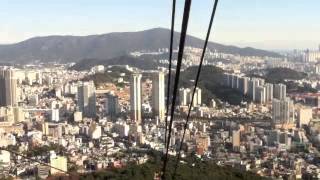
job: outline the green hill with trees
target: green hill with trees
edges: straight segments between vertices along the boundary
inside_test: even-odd
[[[175,179],[178,180],[192,180],[196,179],[207,180],[258,180],[266,178],[264,178],[249,172],[241,172],[237,170],[230,167],[224,167],[218,166],[212,161],[202,161],[194,157],[190,157],[184,160],[185,163],[180,163],[177,172]],[[122,180],[150,180],[154,179],[155,173],[159,173],[162,167],[162,163],[160,153],[154,152],[150,152],[153,153],[152,158],[148,162],[141,165],[131,164],[124,168],[118,169],[112,169],[100,171],[88,174],[84,174],[80,176],[80,179],[86,180],[89,179],[99,179]],[[171,157],[167,167],[166,180],[173,180],[173,173],[175,162],[175,158]]]
[[[289,68],[269,68],[271,69],[266,69],[266,73],[265,78],[267,82],[272,83],[278,83],[285,82],[283,81],[287,79],[290,80],[300,80],[308,76],[306,75],[308,74],[301,72],[299,72]]]
[[[199,80],[199,85],[198,85],[202,90],[202,101],[207,104],[209,103],[212,98],[217,98],[230,103],[236,105],[240,104],[242,100],[249,100],[242,93],[234,89],[227,87],[222,84],[224,71],[222,69],[215,66],[203,66],[202,69]],[[181,73],[180,86],[181,87],[193,87],[198,67],[196,66],[188,68]]]
[[[123,86],[123,83],[118,83],[117,81],[121,74],[125,74],[122,77],[124,81],[129,81],[130,75],[132,72],[128,70],[123,67],[116,66],[112,66],[114,67],[107,68],[105,72],[102,73],[98,73],[91,75],[88,76],[83,79],[84,81],[93,80],[96,86],[103,83],[114,83],[119,86]]]
[[[248,73],[249,78],[250,77],[256,77],[265,79],[266,82],[275,84],[278,83],[282,83],[286,85],[287,87],[287,92],[292,93],[313,93],[317,92],[317,90],[311,87],[303,86],[293,81],[296,80],[301,80],[307,77],[308,75],[307,73],[301,72],[288,68],[269,68],[267,69],[266,69]]]
[[[303,72],[299,72],[295,70],[288,68],[269,68],[265,69],[256,69],[247,73],[248,78],[249,77],[253,77],[262,78],[266,80],[266,82],[271,83],[284,83],[286,79],[287,80],[300,80],[307,77],[307,74]]]

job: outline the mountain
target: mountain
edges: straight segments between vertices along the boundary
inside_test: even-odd
[[[38,61],[43,62],[50,62],[54,61],[61,62],[76,62],[85,59],[109,59],[124,55],[130,52],[142,50],[157,50],[160,48],[167,48],[169,45],[169,40],[170,30],[162,28],[155,28],[149,30],[134,32],[121,32],[98,35],[82,36],[58,36],[36,37],[14,44],[4,45],[0,45],[0,62],[5,62],[26,63]],[[233,46],[227,46],[220,44],[211,42],[207,45],[209,49],[215,49],[220,52],[250,56],[268,56],[277,57],[281,55],[273,52],[251,48],[240,48]],[[188,36],[185,45],[200,48],[203,46],[203,40],[192,36]],[[174,47],[178,46],[180,33],[176,32],[174,38]]]

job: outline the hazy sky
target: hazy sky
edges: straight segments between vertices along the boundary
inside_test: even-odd
[[[81,35],[98,34],[119,31],[137,31],[157,27],[170,27],[170,17],[172,0],[0,0],[0,42],[1,44],[18,42],[34,36],[57,35]],[[320,0],[220,0],[214,25],[214,33],[210,40],[214,41],[229,44],[245,46],[252,46],[269,49],[312,48],[316,48],[320,41]],[[197,37],[204,38],[213,4],[213,0],[193,0],[191,11],[191,16],[188,33]],[[183,4],[184,0],[178,0],[177,19],[181,19]],[[176,25],[176,30],[180,31],[180,20]]]

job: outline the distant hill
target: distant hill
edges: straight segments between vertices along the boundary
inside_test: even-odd
[[[26,40],[19,43],[7,45],[0,45],[0,62],[13,62],[17,63],[42,62],[77,62],[83,59],[109,59],[127,54],[134,51],[147,50],[157,50],[160,48],[167,48],[169,44],[169,36],[170,32],[168,29],[160,28],[156,28],[148,30],[135,32],[121,32],[98,35],[82,36],[57,36],[37,37]],[[250,56],[268,56],[277,57],[281,55],[276,53],[252,48],[240,48],[233,46],[227,46],[220,44],[211,42],[207,45],[209,49],[215,49],[220,52]],[[192,36],[187,37],[186,45],[199,48],[203,47],[203,40]],[[174,39],[174,47],[178,46],[180,33],[176,32]]]

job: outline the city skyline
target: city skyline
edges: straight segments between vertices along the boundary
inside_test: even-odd
[[[0,18],[3,22],[0,32],[0,44],[16,43],[37,36],[60,35],[84,35],[99,34],[115,32],[138,31],[158,27],[170,28],[170,21],[171,1],[151,2],[144,0],[139,0],[134,3],[127,0],[105,2],[97,0],[93,1],[95,2],[82,0],[75,3],[58,0],[50,3],[46,2],[31,1],[25,2],[18,0],[13,1],[6,1],[0,2]],[[214,25],[214,33],[210,40],[216,42],[227,44],[236,45],[243,47],[248,46],[265,49],[295,49],[316,48],[320,39],[316,39],[320,27],[314,23],[320,15],[316,9],[318,2],[314,0],[308,4],[297,0],[291,1],[283,1],[279,2],[274,0],[266,2],[258,1],[244,1],[240,3],[236,3],[229,0],[221,1]],[[191,12],[190,26],[187,33],[203,39],[205,34],[213,1],[206,0],[201,3],[193,2]],[[183,1],[177,1],[177,15],[176,30],[180,31],[181,18]],[[131,6],[122,6],[126,4]],[[300,12],[298,16],[296,12]]]
[[[199,80],[199,84],[192,99],[194,69],[201,51],[197,48],[187,47],[185,51],[186,58],[183,64],[186,68],[181,73],[178,98],[174,113],[175,118],[172,122],[171,138],[166,139],[165,107],[166,87],[165,77],[169,70],[162,65],[167,65],[167,60],[163,60],[149,69],[145,65],[140,68],[129,65],[96,65],[80,70],[70,68],[70,64],[52,63],[43,63],[31,65],[21,65],[16,67],[2,66],[0,81],[2,83],[0,111],[0,170],[0,177],[12,177],[17,176],[23,179],[30,175],[23,165],[28,165],[36,177],[56,177],[73,173],[88,176],[92,173],[109,172],[111,168],[130,169],[129,163],[141,162],[138,167],[149,164],[153,160],[152,151],[163,152],[167,146],[173,154],[177,154],[182,146],[183,159],[198,157],[201,163],[220,165],[229,164],[231,168],[242,174],[249,172],[256,177],[260,176],[269,178],[284,177],[319,177],[319,166],[309,158],[316,158],[320,148],[319,118],[320,96],[320,64],[315,65],[319,60],[318,51],[308,53],[298,51],[288,55],[288,61],[278,62],[282,58],[247,56],[238,56],[222,53],[208,53],[207,58],[211,59],[219,57],[226,61],[207,60],[202,69],[202,75]],[[12,161],[18,156],[10,151],[14,148],[19,153],[29,155],[31,159]],[[126,150],[142,150],[146,150],[135,158]],[[159,175],[154,170],[147,170],[149,176],[143,179],[150,179]],[[44,165],[34,165],[33,160],[37,156]],[[150,52],[137,51],[137,55],[149,55]],[[184,120],[190,110],[189,123],[185,124]],[[116,177],[124,176],[130,178],[130,174],[115,174]],[[210,175],[204,174],[210,179],[217,179]],[[272,164],[276,168],[269,168],[268,164]],[[132,170],[136,174],[140,174],[138,170]],[[10,103],[3,103],[4,99]],[[214,172],[221,172],[216,168]],[[273,161],[278,158],[282,161]],[[18,175],[14,172],[23,172]],[[35,156],[31,153],[42,155]],[[190,167],[192,171],[197,169]]]
[[[224,0],[217,8],[218,0],[194,1],[190,11],[191,0],[177,0],[177,14],[175,31],[179,33],[182,9],[185,9],[181,34],[172,32],[168,27],[170,23],[171,1],[123,0],[114,1],[90,0],[68,1],[64,0],[40,1],[5,0],[0,3],[0,19],[4,18],[0,34],[0,179],[137,179],[141,180],[200,179],[318,179],[320,175],[319,157],[320,153],[320,40],[317,36],[317,1],[308,4],[298,0],[276,1],[247,0],[239,1]],[[22,43],[1,45],[1,42],[19,41],[30,36],[38,36]],[[209,14],[211,18],[209,27],[215,30],[204,39]],[[242,48],[222,44],[251,46],[255,48]],[[214,1],[214,7],[211,15],[210,11]],[[208,42],[209,35],[212,41],[217,43]]]

